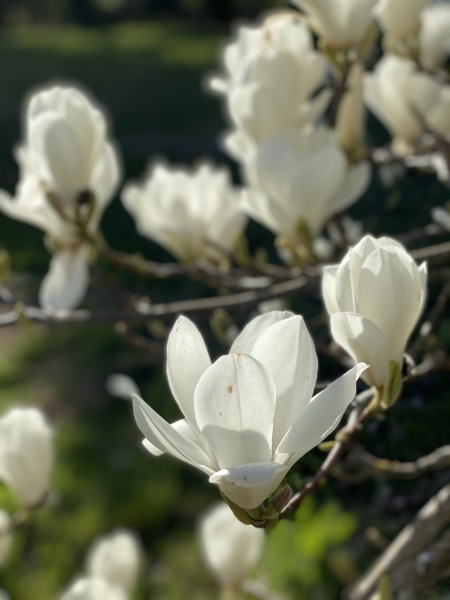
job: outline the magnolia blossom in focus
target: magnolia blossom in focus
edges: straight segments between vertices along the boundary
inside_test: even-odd
[[[138,232],[160,244],[182,262],[190,262],[202,257],[219,263],[233,250],[247,223],[247,219],[238,202],[239,193],[233,189],[228,171],[223,168],[215,168],[208,164],[202,164],[192,171],[181,169],[170,169],[163,164],[156,164],[148,176],[141,185],[130,184],[125,187],[122,196],[123,204],[134,218]]]
[[[356,382],[366,365],[358,365],[312,399],[317,373],[317,359],[312,340],[301,317],[288,312],[271,312],[253,319],[235,340],[229,355],[222,356],[212,365],[202,335],[190,320],[181,316],[175,324],[168,340],[167,357],[167,372],[170,388],[185,418],[170,425],[139,397],[134,398],[135,419],[146,439],[143,443],[149,451],[156,455],[166,452],[202,470],[231,502],[246,510],[257,508],[277,488],[292,465],[333,431],[355,395]]]
[[[400,391],[403,356],[407,342],[423,310],[426,297],[427,268],[425,263],[418,267],[403,246],[394,240],[385,237],[378,239],[366,235],[355,247],[350,250],[339,265],[326,267],[323,274],[322,287],[323,298],[328,312],[331,316],[331,333],[336,342],[350,354],[355,362],[364,361],[370,366],[362,378],[370,385],[382,390],[386,395],[384,402],[387,407],[396,400],[395,394]]]
[[[376,14],[382,28],[394,40],[404,40],[409,36],[413,36],[418,34],[420,27],[420,21],[421,13],[430,0],[380,0],[376,8]]]
[[[225,94],[231,119],[236,129],[225,140],[226,147],[233,156],[240,160],[246,157],[252,147],[279,133],[291,130],[297,130],[314,121],[324,112],[331,96],[330,90],[325,90],[312,100],[311,96],[323,84],[326,73],[326,59],[314,49],[312,35],[296,13],[287,11],[273,14],[258,27],[241,27],[237,30],[236,39],[225,48],[223,57],[226,79],[216,78],[211,79],[211,88]]]
[[[128,600],[126,594],[122,588],[110,585],[108,582],[101,578],[93,577],[88,577],[84,578],[81,578],[76,581],[61,595],[60,600]]]
[[[11,524],[11,520],[9,516],[5,511],[0,509],[0,568],[2,564],[3,565],[7,558],[9,551],[11,545],[12,537],[10,530]]]
[[[440,4],[427,7],[421,14],[422,23],[419,40],[420,42],[420,61],[427,69],[436,69],[444,66],[450,55],[450,4]]]
[[[231,510],[225,503],[214,506],[204,517],[200,525],[200,537],[205,561],[218,580],[222,587],[226,589],[238,589],[243,580],[257,565],[262,557],[266,535],[263,530],[245,525],[236,518]]]
[[[52,437],[52,432],[41,412],[33,408],[14,408],[0,419],[0,478],[15,494],[20,503],[27,507],[33,507],[43,501],[49,489],[50,477],[54,460]]]
[[[372,11],[378,0],[293,0],[293,3],[306,13],[311,26],[314,30],[330,48],[341,49],[359,45],[369,29]]]
[[[83,93],[74,88],[55,86],[32,95],[27,105],[23,141],[15,153],[20,169],[20,178],[14,199],[5,192],[0,192],[0,210],[12,217],[38,227],[47,233],[50,247],[53,253],[50,269],[41,286],[40,301],[43,308],[56,309],[71,309],[78,305],[84,296],[88,283],[88,267],[86,250],[80,238],[80,225],[92,234],[96,230],[103,212],[112,197],[119,180],[119,167],[116,152],[107,137],[107,128],[104,116]]]
[[[350,206],[360,198],[366,190],[370,181],[370,166],[365,162],[350,166],[344,152],[339,145],[334,132],[325,128],[320,128],[308,134],[297,132],[291,132],[270,140],[260,146],[251,158],[248,165],[253,185],[253,189],[245,193],[243,203],[248,214],[276,234],[284,236],[295,243],[298,238],[300,230],[306,225],[311,236],[319,234],[327,219]]]
[[[337,114],[336,125],[337,138],[341,147],[351,154],[357,154],[361,148],[363,143],[366,130],[367,113],[364,101],[363,86],[363,80],[364,66],[359,62],[355,62],[351,69],[346,83],[347,91],[340,102]]]
[[[378,63],[373,73],[365,75],[365,98],[369,108],[389,130],[394,138],[393,143],[394,150],[401,154],[408,153],[427,128],[433,132],[442,135],[450,134],[450,86],[441,83],[427,74],[418,70],[414,62],[392,55],[386,54]]]
[[[119,530],[109,535],[100,538],[95,541],[88,555],[87,562],[87,572],[93,577],[102,578],[110,584],[122,588],[126,593],[131,593],[136,584],[140,566],[141,558],[141,554],[140,545],[136,537],[132,532],[125,530]]]

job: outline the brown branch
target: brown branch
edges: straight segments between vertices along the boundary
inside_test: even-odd
[[[311,481],[308,482],[298,493],[294,495],[290,501],[280,513],[280,519],[285,518],[289,512],[298,507],[306,496],[315,490],[319,485],[322,479],[328,475],[349,445],[354,437],[360,430],[363,423],[372,413],[372,409],[370,402],[373,396],[373,392],[371,389],[365,391],[358,395],[354,402],[355,405],[350,415],[346,426],[340,430],[336,436],[336,442],[324,462]]]
[[[13,310],[0,316],[0,327],[15,324],[22,318],[36,323],[55,324],[112,323],[116,322],[135,323],[143,323],[153,318],[170,319],[180,314],[201,315],[207,314],[218,308],[245,310],[265,300],[307,293],[316,287],[317,279],[301,277],[292,280],[274,284],[264,289],[243,292],[235,294],[157,304],[152,304],[141,302],[136,304],[135,310],[127,312],[118,310],[114,311],[93,312],[88,310],[62,311],[51,311],[18,303]]]
[[[406,526],[367,572],[350,588],[345,592],[344,597],[350,600],[368,600],[371,596],[381,578],[394,572],[410,561],[415,559],[419,553],[431,543],[445,526],[450,522],[450,485],[447,485],[431,498],[419,512],[411,523]]]
[[[418,249],[412,250],[410,253],[412,257],[416,260],[427,260],[439,258],[446,258],[450,257],[450,242],[444,242],[442,243]]]
[[[344,478],[347,483],[359,484],[375,475],[382,475],[392,479],[408,480],[418,478],[432,471],[450,468],[450,444],[440,448],[431,453],[412,462],[391,461],[379,458],[366,451],[361,447],[356,447],[349,453],[344,466],[348,466],[352,471],[356,469],[356,472],[349,474],[345,474]]]

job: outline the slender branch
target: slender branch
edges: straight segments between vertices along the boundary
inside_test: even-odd
[[[450,485],[447,485],[431,498],[419,512],[411,523],[406,526],[367,572],[350,588],[346,591],[344,597],[350,600],[368,600],[375,590],[379,580],[385,575],[391,574],[413,559],[436,538],[439,533],[450,521]]]
[[[336,442],[324,462],[311,481],[308,482],[298,493],[294,495],[290,501],[280,513],[280,519],[285,518],[289,512],[298,507],[306,496],[315,490],[319,485],[322,479],[328,475],[349,445],[355,436],[360,430],[363,423],[372,413],[372,409],[370,402],[373,396],[373,392],[371,389],[365,391],[358,395],[354,402],[354,407],[344,428],[340,430],[336,436]]]
[[[448,258],[450,255],[450,242],[444,242],[442,243],[418,249],[412,250],[410,253],[412,257],[416,260],[428,260],[438,258]]]
[[[356,447],[349,453],[344,466],[348,466],[353,472],[344,474],[344,479],[347,483],[358,484],[376,475],[382,475],[392,479],[408,480],[418,478],[432,471],[450,468],[450,445],[442,447],[427,455],[422,457],[415,461],[411,462],[390,461],[386,459],[379,458],[366,451],[361,447]]]

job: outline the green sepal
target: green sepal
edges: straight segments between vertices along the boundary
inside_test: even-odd
[[[238,520],[245,525],[252,525],[257,528],[271,530],[275,528],[279,520],[279,513],[271,503],[268,508],[267,508],[262,505],[254,509],[246,510],[234,503],[221,491],[222,497],[227,504],[231,509]]]
[[[400,395],[402,388],[402,375],[399,363],[391,360],[389,364],[389,373],[387,382],[380,391],[380,405],[385,410],[389,409],[396,401]]]
[[[252,519],[247,511],[233,502],[221,491],[220,492],[223,499],[230,508],[237,519],[242,523],[246,525],[253,525]]]

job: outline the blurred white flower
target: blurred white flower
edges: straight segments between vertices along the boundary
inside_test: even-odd
[[[55,256],[50,272],[47,276],[40,298],[44,308],[63,309],[73,309],[83,297],[87,286],[87,272],[86,253],[82,250],[79,230],[82,222],[91,234],[96,230],[103,212],[112,197],[119,180],[119,167],[116,152],[108,140],[106,122],[103,115],[84,94],[75,88],[55,86],[35,93],[30,99],[27,105],[23,144],[15,151],[20,170],[20,178],[14,199],[5,192],[0,191],[0,210],[11,217],[26,222],[42,229],[48,234]]]
[[[347,90],[340,103],[337,114],[336,124],[337,138],[342,148],[349,152],[357,152],[363,144],[366,131],[367,111],[364,101],[363,90],[363,79],[364,67],[360,62],[356,62],[351,69],[346,84]]]
[[[330,260],[334,253],[335,249],[333,242],[325,237],[319,236],[313,240],[312,248],[315,256],[321,261]]]
[[[215,168],[208,164],[202,164],[192,171],[184,169],[171,169],[162,164],[156,164],[141,185],[128,184],[122,194],[122,200],[125,207],[132,215],[139,233],[155,241],[164,247],[182,262],[190,262],[199,258],[220,262],[226,259],[226,254],[234,250],[235,246],[247,223],[247,219],[239,204],[239,194],[232,186],[228,171],[223,168]]]
[[[134,398],[135,418],[140,429],[151,445],[145,444],[148,449],[157,448],[159,454],[166,452],[198,468],[207,474],[211,483],[217,484],[228,499],[243,509],[256,509],[278,486],[292,465],[334,430],[355,394],[357,380],[366,365],[358,365],[312,399],[317,373],[317,359],[313,343],[302,318],[287,312],[271,312],[253,319],[236,339],[229,354],[221,357],[212,365],[202,335],[190,320],[181,316],[175,324],[168,340],[167,371],[170,388],[185,418],[170,425],[139,397]]]
[[[378,20],[383,30],[387,33],[395,40],[403,40],[410,36],[417,35],[419,31],[421,14],[423,10],[429,2],[429,0],[380,0],[375,11]]]
[[[339,265],[325,268],[322,281],[322,293],[327,310],[331,317],[331,333],[336,342],[344,348],[356,362],[365,361],[370,367],[363,375],[363,379],[370,385],[387,390],[391,390],[393,370],[399,378],[403,362],[403,355],[408,340],[423,310],[425,302],[427,274],[426,263],[418,267],[403,246],[390,238],[375,239],[366,235],[355,247],[350,250]],[[396,401],[390,397],[390,402]]]
[[[33,408],[14,408],[0,419],[0,478],[15,494],[20,503],[28,508],[38,505],[44,498],[49,489],[50,477],[54,460],[52,432],[41,412]]]
[[[389,130],[393,138],[393,149],[400,154],[405,154],[411,151],[414,145],[427,128],[438,134],[443,135],[450,133],[450,87],[442,84],[430,76],[418,70],[414,62],[392,55],[386,54],[378,63],[373,73],[365,75],[365,98],[369,108]]]
[[[356,244],[360,241],[363,236],[364,230],[364,226],[362,222],[355,220],[348,216],[346,216],[341,220],[342,227],[347,244]]]
[[[261,560],[264,549],[266,535],[264,530],[245,525],[236,518],[230,508],[226,504],[222,503],[213,507],[203,518],[200,525],[200,537],[205,561],[223,588],[238,589],[241,583],[258,564]]]
[[[270,137],[289,130],[297,130],[314,121],[324,112],[333,94],[329,89],[320,93],[311,101],[311,97],[324,82],[326,71],[326,59],[315,50],[311,33],[295,12],[283,12],[269,17],[257,28],[242,27],[238,29],[236,39],[224,49],[224,64],[227,72],[226,79],[212,79],[213,86],[226,94],[229,113],[236,130],[226,138],[225,145],[232,155],[240,160],[246,157],[254,144],[259,144]]]
[[[359,45],[369,29],[372,11],[378,0],[293,0],[293,3],[306,13],[312,28],[326,43],[330,47],[334,49],[348,48]]]
[[[91,577],[85,577],[77,580],[61,595],[60,600],[127,600],[127,594],[119,587],[113,586],[101,578]]]
[[[0,589],[0,600],[11,600],[11,598],[9,594],[6,590],[2,589]]]
[[[442,207],[435,207],[431,210],[431,214],[433,221],[445,229],[445,230],[450,231],[450,212]]]
[[[445,63],[450,56],[450,4],[440,4],[427,7],[422,13],[422,25],[420,33],[420,61],[427,69],[436,69],[445,65]]]
[[[7,558],[10,548],[12,540],[12,535],[10,530],[11,524],[11,520],[9,516],[5,511],[0,509],[0,567],[4,564]]]
[[[141,549],[140,544],[135,534],[125,529],[123,530],[118,530],[108,535],[98,538],[94,543],[88,555],[87,562],[87,571],[90,576],[103,579],[110,584],[121,588],[127,593],[131,593],[136,584],[141,562]]]
[[[371,174],[369,165],[365,162],[350,166],[344,152],[339,145],[334,132],[325,128],[321,128],[309,133],[291,132],[270,140],[261,145],[252,157],[249,166],[254,184],[254,189],[245,193],[243,200],[245,209],[249,215],[276,234],[285,236],[293,241],[297,240],[300,226],[306,225],[311,236],[317,236],[328,219],[337,213],[349,207],[361,197],[369,185]]]

